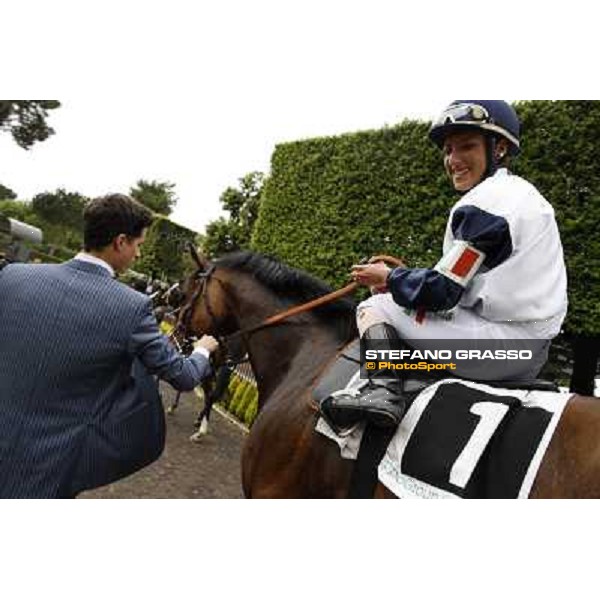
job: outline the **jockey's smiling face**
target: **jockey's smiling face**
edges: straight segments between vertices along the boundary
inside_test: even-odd
[[[443,146],[444,166],[446,171],[451,180],[456,191],[467,192],[479,183],[482,179],[486,170],[486,147],[484,135],[470,131],[464,131],[450,134],[446,138]]]

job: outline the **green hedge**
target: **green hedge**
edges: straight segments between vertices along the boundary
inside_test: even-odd
[[[225,410],[229,410],[230,405],[233,398],[235,394],[237,388],[241,383],[241,378],[234,374],[232,374],[226,391],[223,395],[219,403]]]
[[[222,407],[249,427],[251,427],[258,411],[258,392],[255,384],[248,380],[242,378],[234,372],[231,377],[225,397],[220,403]]]
[[[532,181],[542,192],[555,208],[566,258],[569,280],[569,298],[570,304],[566,329],[572,333],[600,334],[600,239],[597,232],[600,221],[600,175],[598,149],[600,134],[600,101],[533,101],[516,105],[523,122],[523,141],[525,149],[517,164],[516,171]]]
[[[346,283],[349,265],[362,257],[383,253],[403,257],[412,267],[431,267],[440,256],[445,225],[450,208],[458,198],[444,175],[440,153],[427,139],[429,123],[405,120],[399,126],[277,145],[272,158],[270,176],[265,185],[261,207],[252,240],[253,249],[272,254],[290,265],[307,270],[336,287]],[[512,170],[535,184],[555,208],[564,246],[568,269],[570,309],[566,324],[568,331],[600,334],[600,238],[595,234],[600,221],[600,173],[597,148],[600,135],[600,101],[527,101],[516,106],[523,123],[523,151]]]

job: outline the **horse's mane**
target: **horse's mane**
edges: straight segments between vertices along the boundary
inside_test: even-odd
[[[289,304],[301,304],[325,295],[333,291],[331,287],[322,281],[303,271],[290,267],[267,255],[248,251],[240,251],[225,255],[216,260],[215,264],[220,267],[243,272],[249,274],[280,298],[285,300]],[[350,297],[346,297],[312,311],[315,316],[325,325],[334,330],[339,339],[345,341],[351,339],[357,335],[355,320],[356,302]]]

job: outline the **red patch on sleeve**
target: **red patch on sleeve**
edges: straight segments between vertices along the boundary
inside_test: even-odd
[[[467,276],[470,272],[480,256],[477,253],[470,249],[466,248],[458,259],[453,267],[452,266],[451,272],[457,276],[463,278]]]

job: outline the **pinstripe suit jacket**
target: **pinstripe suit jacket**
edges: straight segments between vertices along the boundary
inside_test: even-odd
[[[164,446],[164,418],[157,387],[150,374],[155,374],[182,390],[192,389],[207,375],[210,368],[204,355],[194,354],[186,359],[176,352],[159,330],[148,298],[115,280],[100,266],[77,260],[72,260],[60,265],[9,265],[0,271],[0,498],[71,497],[83,490],[108,483],[133,472],[158,458]]]

